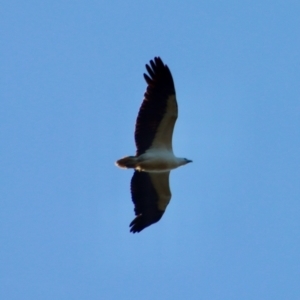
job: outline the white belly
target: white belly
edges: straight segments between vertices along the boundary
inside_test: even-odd
[[[172,152],[166,151],[157,151],[155,152],[147,152],[139,157],[138,159],[138,163],[136,169],[140,171],[151,172],[164,172],[169,171],[178,167],[178,164],[176,158]]]

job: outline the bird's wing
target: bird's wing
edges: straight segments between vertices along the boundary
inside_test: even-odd
[[[132,200],[136,208],[134,209],[136,217],[130,224],[130,231],[134,233],[139,232],[148,226],[154,223],[158,222],[164,213],[167,206],[171,198],[171,192],[169,186],[169,176],[170,172],[156,173],[150,173],[135,171],[131,181],[131,188]]]
[[[144,97],[136,122],[135,133],[135,139],[137,150],[136,156],[138,156],[146,152],[150,148],[160,148],[172,151],[172,136],[175,123],[178,115],[178,111],[174,83],[171,73],[167,65],[165,65],[159,57],[155,57],[146,67],[148,74],[144,74],[144,77],[148,85]]]

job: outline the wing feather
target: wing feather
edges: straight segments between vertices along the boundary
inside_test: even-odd
[[[166,118],[163,127],[160,127],[160,132],[166,132],[167,135],[166,148],[172,148],[172,144],[171,144],[174,125],[177,117],[177,106],[174,83],[171,73],[167,65],[165,65],[159,57],[156,57],[150,61],[150,65],[145,65],[149,75],[145,74],[143,75],[148,85],[144,97],[143,101],[138,114],[135,130],[135,139],[137,150],[136,155],[138,156],[146,152],[152,145],[161,124],[162,120]],[[165,136],[161,134],[162,140],[158,142],[160,144],[165,142]]]
[[[134,233],[140,231],[154,223],[158,222],[164,213],[167,206],[171,198],[171,194],[169,186],[169,172],[159,173],[150,173],[135,171],[131,181],[131,188],[132,200],[135,206],[134,210],[136,217],[130,224],[130,231]]]

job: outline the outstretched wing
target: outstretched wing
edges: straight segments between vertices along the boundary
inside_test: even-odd
[[[136,123],[135,132],[135,140],[137,149],[136,154],[138,156],[142,154],[152,147],[157,148],[163,148],[172,151],[172,136],[175,123],[177,118],[178,112],[174,83],[171,73],[167,65],[165,65],[159,57],[155,57],[146,67],[148,74],[144,74],[144,77],[148,85],[144,95],[144,99],[140,108]]]
[[[158,222],[164,213],[167,206],[171,198],[171,192],[169,186],[169,176],[170,172],[156,173],[150,173],[135,171],[131,181],[131,188],[132,200],[135,206],[134,210],[136,217],[130,224],[130,231],[134,233],[140,231],[154,223]]]

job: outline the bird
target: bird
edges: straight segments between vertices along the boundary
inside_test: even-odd
[[[136,154],[133,156],[126,156],[116,161],[116,166],[127,169],[135,169],[131,181],[131,195],[134,206],[135,217],[130,224],[130,232],[137,233],[149,226],[159,221],[163,215],[171,198],[171,194],[169,182],[170,171],[174,169],[192,162],[192,160],[176,157],[173,152],[172,143],[172,137],[175,123],[178,116],[178,108],[174,83],[172,75],[167,65],[165,65],[160,57],[155,57],[145,66],[148,74],[143,73],[147,86],[146,91],[136,120],[135,131],[134,135],[136,147]]]

